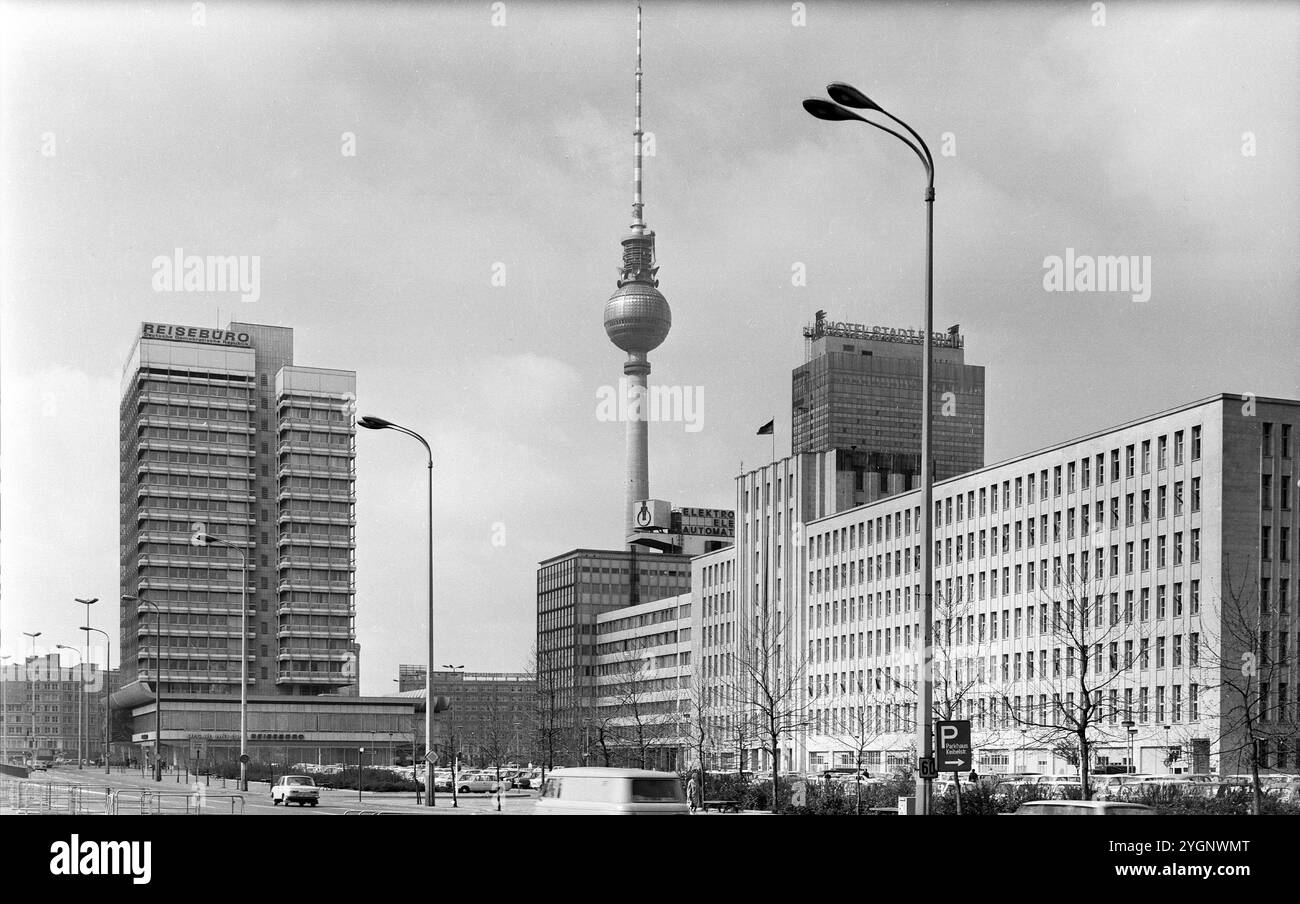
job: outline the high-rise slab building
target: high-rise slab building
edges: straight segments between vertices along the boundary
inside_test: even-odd
[[[627,550],[576,549],[540,562],[537,578],[537,647],[534,668],[540,702],[555,718],[555,725],[570,741],[592,710],[596,686],[597,617],[603,613],[690,592],[691,556],[673,553],[653,554],[634,548]]]
[[[938,482],[933,490],[936,708],[946,718],[971,719],[977,772],[1077,773],[1069,727],[1083,712],[1090,722],[1091,765],[1149,772],[1250,772],[1253,749],[1262,770],[1293,771],[1300,763],[1296,641],[1300,634],[1292,572],[1300,554],[1300,505],[1296,493],[1300,401],[1222,393]],[[861,765],[871,772],[913,768],[921,648],[919,491],[900,492],[857,506],[831,505],[817,461],[798,455],[738,478],[736,546],[695,558],[693,654],[709,704],[702,716],[721,744],[746,725],[743,664],[754,636],[775,611],[782,641],[771,664],[800,689],[787,706],[794,728],[783,740],[782,767],[815,772],[831,766]],[[765,768],[767,756],[751,736],[741,755],[752,768]]]
[[[294,365],[292,329],[233,321],[225,330],[144,322],[124,368],[120,409],[121,593],[139,599],[124,601],[121,614],[122,668],[126,679],[153,679],[160,666],[163,695],[239,695],[242,600],[246,591],[248,692],[264,696],[355,692],[357,677],[354,617],[354,372]],[[223,543],[195,546],[191,537],[199,529]]]
[[[875,498],[874,488],[886,495],[919,485],[922,393],[923,332],[828,321],[820,310],[813,325],[804,330],[807,347],[806,362],[792,371],[792,453],[838,451],[840,469],[858,472],[862,503]],[[943,480],[984,466],[985,368],[965,363],[963,341],[955,326],[950,332],[932,336],[933,383],[932,400],[933,420],[932,447],[935,479]],[[891,474],[903,477],[903,485],[890,490]]]

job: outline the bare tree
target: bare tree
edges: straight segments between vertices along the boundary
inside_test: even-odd
[[[1098,560],[1089,579],[1084,550],[1083,568],[1059,567],[1044,577],[1037,594],[1040,638],[1051,645],[1050,673],[1044,674],[1042,658],[1038,675],[1027,687],[1038,692],[1039,700],[1036,706],[1031,693],[1018,706],[1004,692],[1001,696],[1003,713],[1042,744],[1066,754],[1067,763],[1076,759],[1083,799],[1091,799],[1089,768],[1095,746],[1104,738],[1119,737],[1108,727],[1131,712],[1118,696],[1118,687],[1137,664],[1131,644],[1144,633],[1134,615],[1132,597],[1120,599],[1122,591],[1117,582],[1107,581]]]
[[[803,689],[808,660],[788,613],[783,614],[765,605],[756,608],[751,621],[740,625],[732,679],[737,703],[752,715],[755,722],[757,740],[769,757],[773,782],[772,810],[775,814],[779,808],[779,782],[782,739],[793,735],[807,725],[807,696]]]
[[[1244,758],[1250,770],[1253,795],[1252,814],[1260,814],[1264,797],[1259,769],[1268,767],[1267,748],[1274,744],[1285,744],[1297,751],[1297,725],[1286,697],[1288,673],[1292,666],[1287,639],[1290,600],[1273,598],[1252,567],[1246,566],[1239,581],[1225,562],[1223,591],[1210,601],[1212,607],[1203,619],[1201,636],[1189,640],[1190,664],[1204,666],[1205,687],[1199,690],[1197,703],[1203,706],[1209,724],[1217,724],[1221,770],[1224,756]]]
[[[695,763],[698,780],[696,806],[702,806],[706,793],[705,787],[707,779],[709,759],[717,753],[720,732],[716,727],[723,718],[722,708],[715,699],[719,689],[713,686],[706,672],[704,657],[696,657],[685,695],[689,707],[686,717],[689,744],[695,755]]]
[[[853,753],[856,772],[856,813],[861,816],[861,780],[867,752],[877,745],[883,734],[881,727],[872,717],[872,707],[879,698],[867,689],[864,681],[850,676],[851,687],[841,689],[841,695],[827,711],[829,715],[825,733],[834,740],[848,748]]]
[[[531,727],[539,757],[542,761],[543,773],[553,770],[557,757],[562,751],[570,727],[567,723],[562,683],[553,665],[555,658],[554,653],[541,653],[535,643],[531,651],[527,671],[535,686],[534,699],[531,713],[532,723]]]
[[[932,699],[931,714],[933,719],[943,721],[972,717],[975,701],[985,698],[995,701],[1000,683],[992,667],[986,672],[981,663],[986,661],[997,634],[997,624],[990,624],[977,632],[978,617],[971,599],[959,600],[953,592],[938,592],[933,597]],[[874,683],[886,692],[888,702],[898,707],[907,731],[915,733],[919,699],[919,671],[913,651],[896,649],[889,659],[890,667],[883,668],[883,680]],[[1000,743],[999,729],[1000,721],[995,713],[989,713],[986,728],[981,728],[984,745]],[[923,641],[918,636],[914,641],[918,651]],[[996,620],[995,611],[985,614]]]

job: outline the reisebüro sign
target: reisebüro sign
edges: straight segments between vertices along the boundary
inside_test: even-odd
[[[146,338],[248,347],[252,342],[249,333],[197,327],[147,322],[142,324],[141,337]]]

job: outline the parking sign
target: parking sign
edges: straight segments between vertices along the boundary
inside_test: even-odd
[[[956,772],[970,769],[973,762],[973,755],[971,747],[971,722],[967,720],[935,721],[937,769],[941,772]]]

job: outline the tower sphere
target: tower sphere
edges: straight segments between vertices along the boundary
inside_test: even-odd
[[[658,347],[665,339],[671,327],[671,311],[668,303],[658,289],[645,283],[629,282],[617,289],[606,304],[604,310],[604,327],[611,342],[624,351],[646,353]]]

